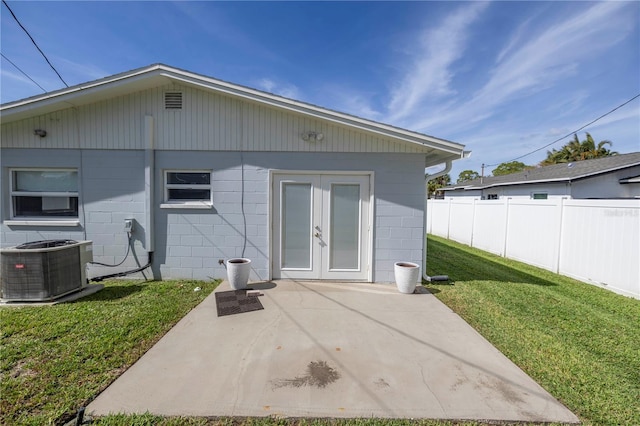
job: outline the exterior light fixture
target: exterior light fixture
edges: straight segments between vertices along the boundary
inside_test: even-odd
[[[324,134],[320,132],[310,131],[306,131],[301,134],[301,138],[305,141],[318,142],[322,141],[324,138]]]
[[[47,133],[46,130],[40,129],[35,129],[34,131],[34,135],[38,136],[42,138],[46,137]]]

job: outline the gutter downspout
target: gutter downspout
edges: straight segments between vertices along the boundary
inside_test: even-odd
[[[433,175],[425,174],[425,195],[423,217],[423,229],[425,233],[423,237],[423,242],[422,277],[425,281],[430,282],[432,281],[432,277],[428,276],[426,272],[427,258],[427,240],[426,236],[427,222],[427,212],[428,190],[428,185],[429,181],[433,180],[448,173],[452,167],[452,160],[450,160],[445,162],[445,168],[441,171]]]
[[[145,234],[145,245],[148,256],[148,264],[151,268],[152,277],[155,279],[155,277],[151,263],[155,249],[155,235],[154,193],[155,189],[154,181],[155,179],[155,151],[154,120],[153,116],[147,115],[145,118],[144,127],[145,149],[145,169],[144,173],[145,179],[145,223],[147,228]]]
[[[425,196],[423,216],[423,231],[424,229],[423,243],[422,277],[426,282],[437,281],[448,281],[448,276],[444,275],[431,277],[426,274],[427,257],[427,240],[426,236],[427,222],[427,212],[428,190],[428,182],[446,174],[452,169],[452,160],[445,161],[445,168],[441,171],[433,175],[425,174]],[[472,152],[469,151],[463,151],[461,158],[468,158]]]

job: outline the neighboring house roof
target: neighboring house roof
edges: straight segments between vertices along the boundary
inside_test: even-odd
[[[597,175],[640,165],[640,152],[625,154],[620,154],[596,159],[579,161],[552,165],[530,169],[522,172],[505,175],[480,178],[442,188],[442,190],[477,190],[501,186],[556,182],[569,182]],[[637,177],[630,176],[620,181],[628,180],[629,184],[636,181]]]
[[[465,155],[464,145],[416,132],[400,128],[283,97],[161,64],[156,64],[40,95],[0,105],[0,116],[3,123],[7,123],[68,108],[81,106],[117,96],[168,84],[173,82],[240,98],[321,119],[421,146],[430,157],[427,165],[433,165],[460,158]]]

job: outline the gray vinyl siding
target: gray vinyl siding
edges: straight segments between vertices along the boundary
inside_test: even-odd
[[[135,150],[144,149],[144,116],[154,116],[155,149],[170,150],[226,151],[349,152],[427,153],[429,149],[415,144],[396,141],[374,134],[323,120],[310,118],[301,114],[186,86],[173,84],[117,97],[87,105],[70,108],[31,118],[3,124],[0,139],[2,148],[31,148]],[[184,108],[177,111],[164,109],[164,95],[165,91],[182,91]],[[300,136],[303,131],[323,132],[325,138],[320,142],[304,142]],[[34,129],[47,130],[47,136],[42,138],[33,134]]]
[[[571,184],[571,194],[573,199],[585,199],[590,198],[594,199],[615,198],[640,198],[640,184],[636,183],[628,184],[620,184],[619,180],[640,175],[640,166],[634,166],[626,169],[587,178],[576,181]]]
[[[127,241],[123,219],[132,217],[137,220],[133,234],[133,252],[121,268],[92,267],[89,272],[90,277],[133,268],[146,263],[145,232],[154,232],[155,246],[153,269],[156,278],[191,278],[200,279],[225,278],[225,269],[216,261],[242,255],[251,258],[253,263],[252,280],[269,279],[270,238],[269,170],[348,171],[374,171],[373,278],[376,282],[393,282],[393,262],[400,260],[422,263],[424,179],[424,155],[367,153],[317,153],[182,151],[159,150],[155,152],[154,205],[155,229],[151,231],[145,222],[144,151],[126,150],[110,150],[2,149],[2,220],[9,219],[8,192],[8,170],[12,167],[77,167],[80,172],[80,226],[71,228],[1,225],[2,246],[6,247],[33,240],[66,238],[94,241],[94,260],[105,263],[119,263],[126,251]],[[160,209],[163,198],[163,172],[167,169],[212,169],[213,209]]]

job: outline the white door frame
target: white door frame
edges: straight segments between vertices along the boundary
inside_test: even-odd
[[[268,234],[269,258],[268,266],[269,270],[269,279],[273,279],[276,239],[280,237],[275,235],[274,220],[279,220],[278,215],[274,214],[274,208],[279,208],[279,206],[275,206],[274,182],[276,176],[297,175],[315,175],[319,176],[330,175],[359,176],[368,177],[369,191],[368,226],[368,232],[362,237],[367,239],[365,258],[367,263],[367,275],[366,282],[373,282],[373,262],[374,212],[375,201],[374,194],[374,177],[375,173],[372,171],[328,171],[306,170],[285,170],[271,169],[269,172],[269,195],[268,218],[269,225]]]

